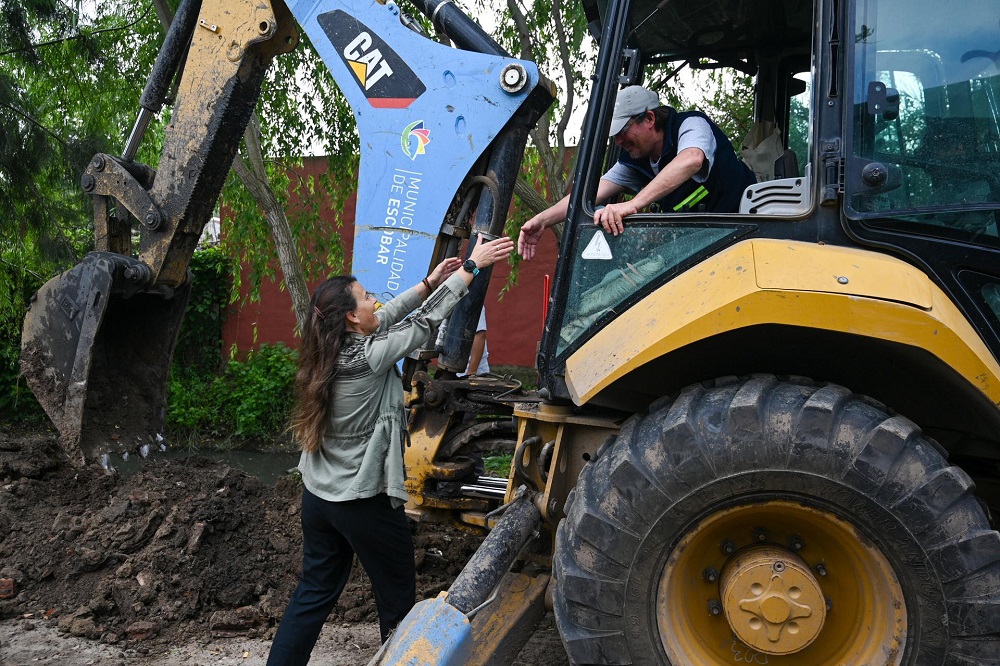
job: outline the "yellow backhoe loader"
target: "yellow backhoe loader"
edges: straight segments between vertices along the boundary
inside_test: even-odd
[[[489,275],[479,277],[453,316],[440,353],[432,344],[406,361],[409,514],[416,520],[451,520],[490,532],[449,591],[417,605],[373,664],[509,664],[548,607],[573,664],[1000,664],[1000,537],[992,521],[1000,489],[1000,1],[583,0],[599,52],[538,362],[541,389],[528,393],[509,380],[455,377],[465,366]],[[167,368],[186,295],[188,259],[213,206],[271,58],[296,45],[293,18],[306,30],[355,109],[363,144],[358,219],[372,222],[355,239],[355,272],[391,291],[476,236],[501,233],[528,129],[551,102],[550,86],[531,63],[510,58],[449,0],[416,0],[415,7],[459,48],[450,49],[425,38],[396,4],[345,0],[183,2],[122,157],[96,155],[81,184],[94,194],[98,252],[42,289],[24,325],[24,374],[81,462],[149,441],[162,419]],[[646,211],[627,218],[624,233],[613,237],[594,225],[596,187],[609,159],[609,129],[616,92],[623,85],[654,82],[682,67],[736,71],[753,79],[755,117],[743,152],[758,174],[736,213]],[[133,161],[136,144],[171,80],[181,86],[156,172]],[[493,450],[514,454],[509,479],[499,482],[477,474],[477,458]],[[129,219],[142,231],[134,248]]]

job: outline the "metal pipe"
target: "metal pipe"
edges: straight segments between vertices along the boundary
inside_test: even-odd
[[[160,111],[168,90],[182,60],[196,25],[201,6],[201,0],[182,0],[172,21],[140,99],[140,106],[155,115]]]
[[[486,477],[480,476],[476,482],[476,485],[484,485],[488,486],[506,488],[508,484],[507,479],[496,477]]]
[[[492,486],[479,485],[475,484],[461,485],[461,492],[464,496],[488,499],[498,499],[502,500],[506,494],[506,489]]]
[[[137,153],[139,147],[150,122],[154,115],[149,109],[141,108],[139,115],[127,140],[125,148],[122,154],[122,160],[125,162],[131,162]]]
[[[517,555],[534,532],[540,520],[540,512],[528,495],[513,501],[495,528],[491,531],[449,589],[446,599],[448,603],[463,613],[467,613],[481,605],[489,596],[512,565]]]
[[[172,81],[180,66],[194,30],[201,7],[201,0],[182,0],[168,30],[140,99],[140,113],[127,140],[122,156],[123,162],[130,162],[134,159],[150,121],[161,109]]]

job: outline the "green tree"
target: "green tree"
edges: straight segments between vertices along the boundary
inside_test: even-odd
[[[97,148],[106,146],[120,132],[118,120],[126,107],[132,115],[138,95],[134,62],[143,57],[150,61],[156,50],[151,41],[149,9],[113,7],[106,3],[97,3],[92,16],[85,20],[59,0],[0,0],[0,121],[0,260],[2,279],[0,286],[0,377],[0,395],[20,394],[24,388],[16,383],[19,333],[29,297],[48,277],[65,268],[93,246],[89,197],[84,197],[79,184],[82,171]]]
[[[138,99],[176,5],[172,0],[121,0],[93,4],[91,16],[77,16],[58,0],[0,1],[4,42],[11,45],[0,57],[0,147],[0,207],[4,236],[19,242],[18,265],[32,255],[40,258],[31,264],[35,272],[46,277],[72,264],[92,246],[90,200],[80,190],[79,177],[95,152],[119,153],[138,111]],[[349,109],[336,92],[333,81],[306,39],[296,51],[278,58],[265,85],[256,120],[251,123],[235,169],[242,177],[230,179],[222,196],[235,213],[225,235],[230,254],[249,267],[252,281],[277,275],[271,261],[277,252],[281,260],[281,273],[293,286],[297,312],[302,313],[308,300],[302,263],[339,269],[345,256],[339,237],[316,224],[321,206],[342,204],[350,190],[351,177],[356,171],[357,139]],[[325,147],[331,162],[326,182],[317,182],[297,172],[301,156],[309,146]],[[148,130],[137,160],[156,167],[169,106]],[[290,220],[284,211],[289,186],[304,199]]]

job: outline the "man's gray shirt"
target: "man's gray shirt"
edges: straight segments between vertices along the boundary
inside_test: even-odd
[[[679,130],[677,152],[693,147],[700,148],[706,156],[706,160],[701,170],[692,177],[697,182],[703,182],[707,179],[713,164],[717,144],[710,125],[703,118],[693,117],[683,120]],[[650,182],[646,176],[635,169],[617,161],[601,178],[619,185],[636,194]],[[654,173],[658,173],[658,168],[655,162],[650,160]]]

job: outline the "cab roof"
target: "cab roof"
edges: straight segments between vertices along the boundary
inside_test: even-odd
[[[645,63],[708,58],[722,62],[740,60],[753,64],[756,53],[809,48],[813,18],[813,3],[800,0],[632,0],[629,16],[629,35],[625,41],[628,46],[640,49]],[[610,0],[581,0],[589,22],[604,19]]]

